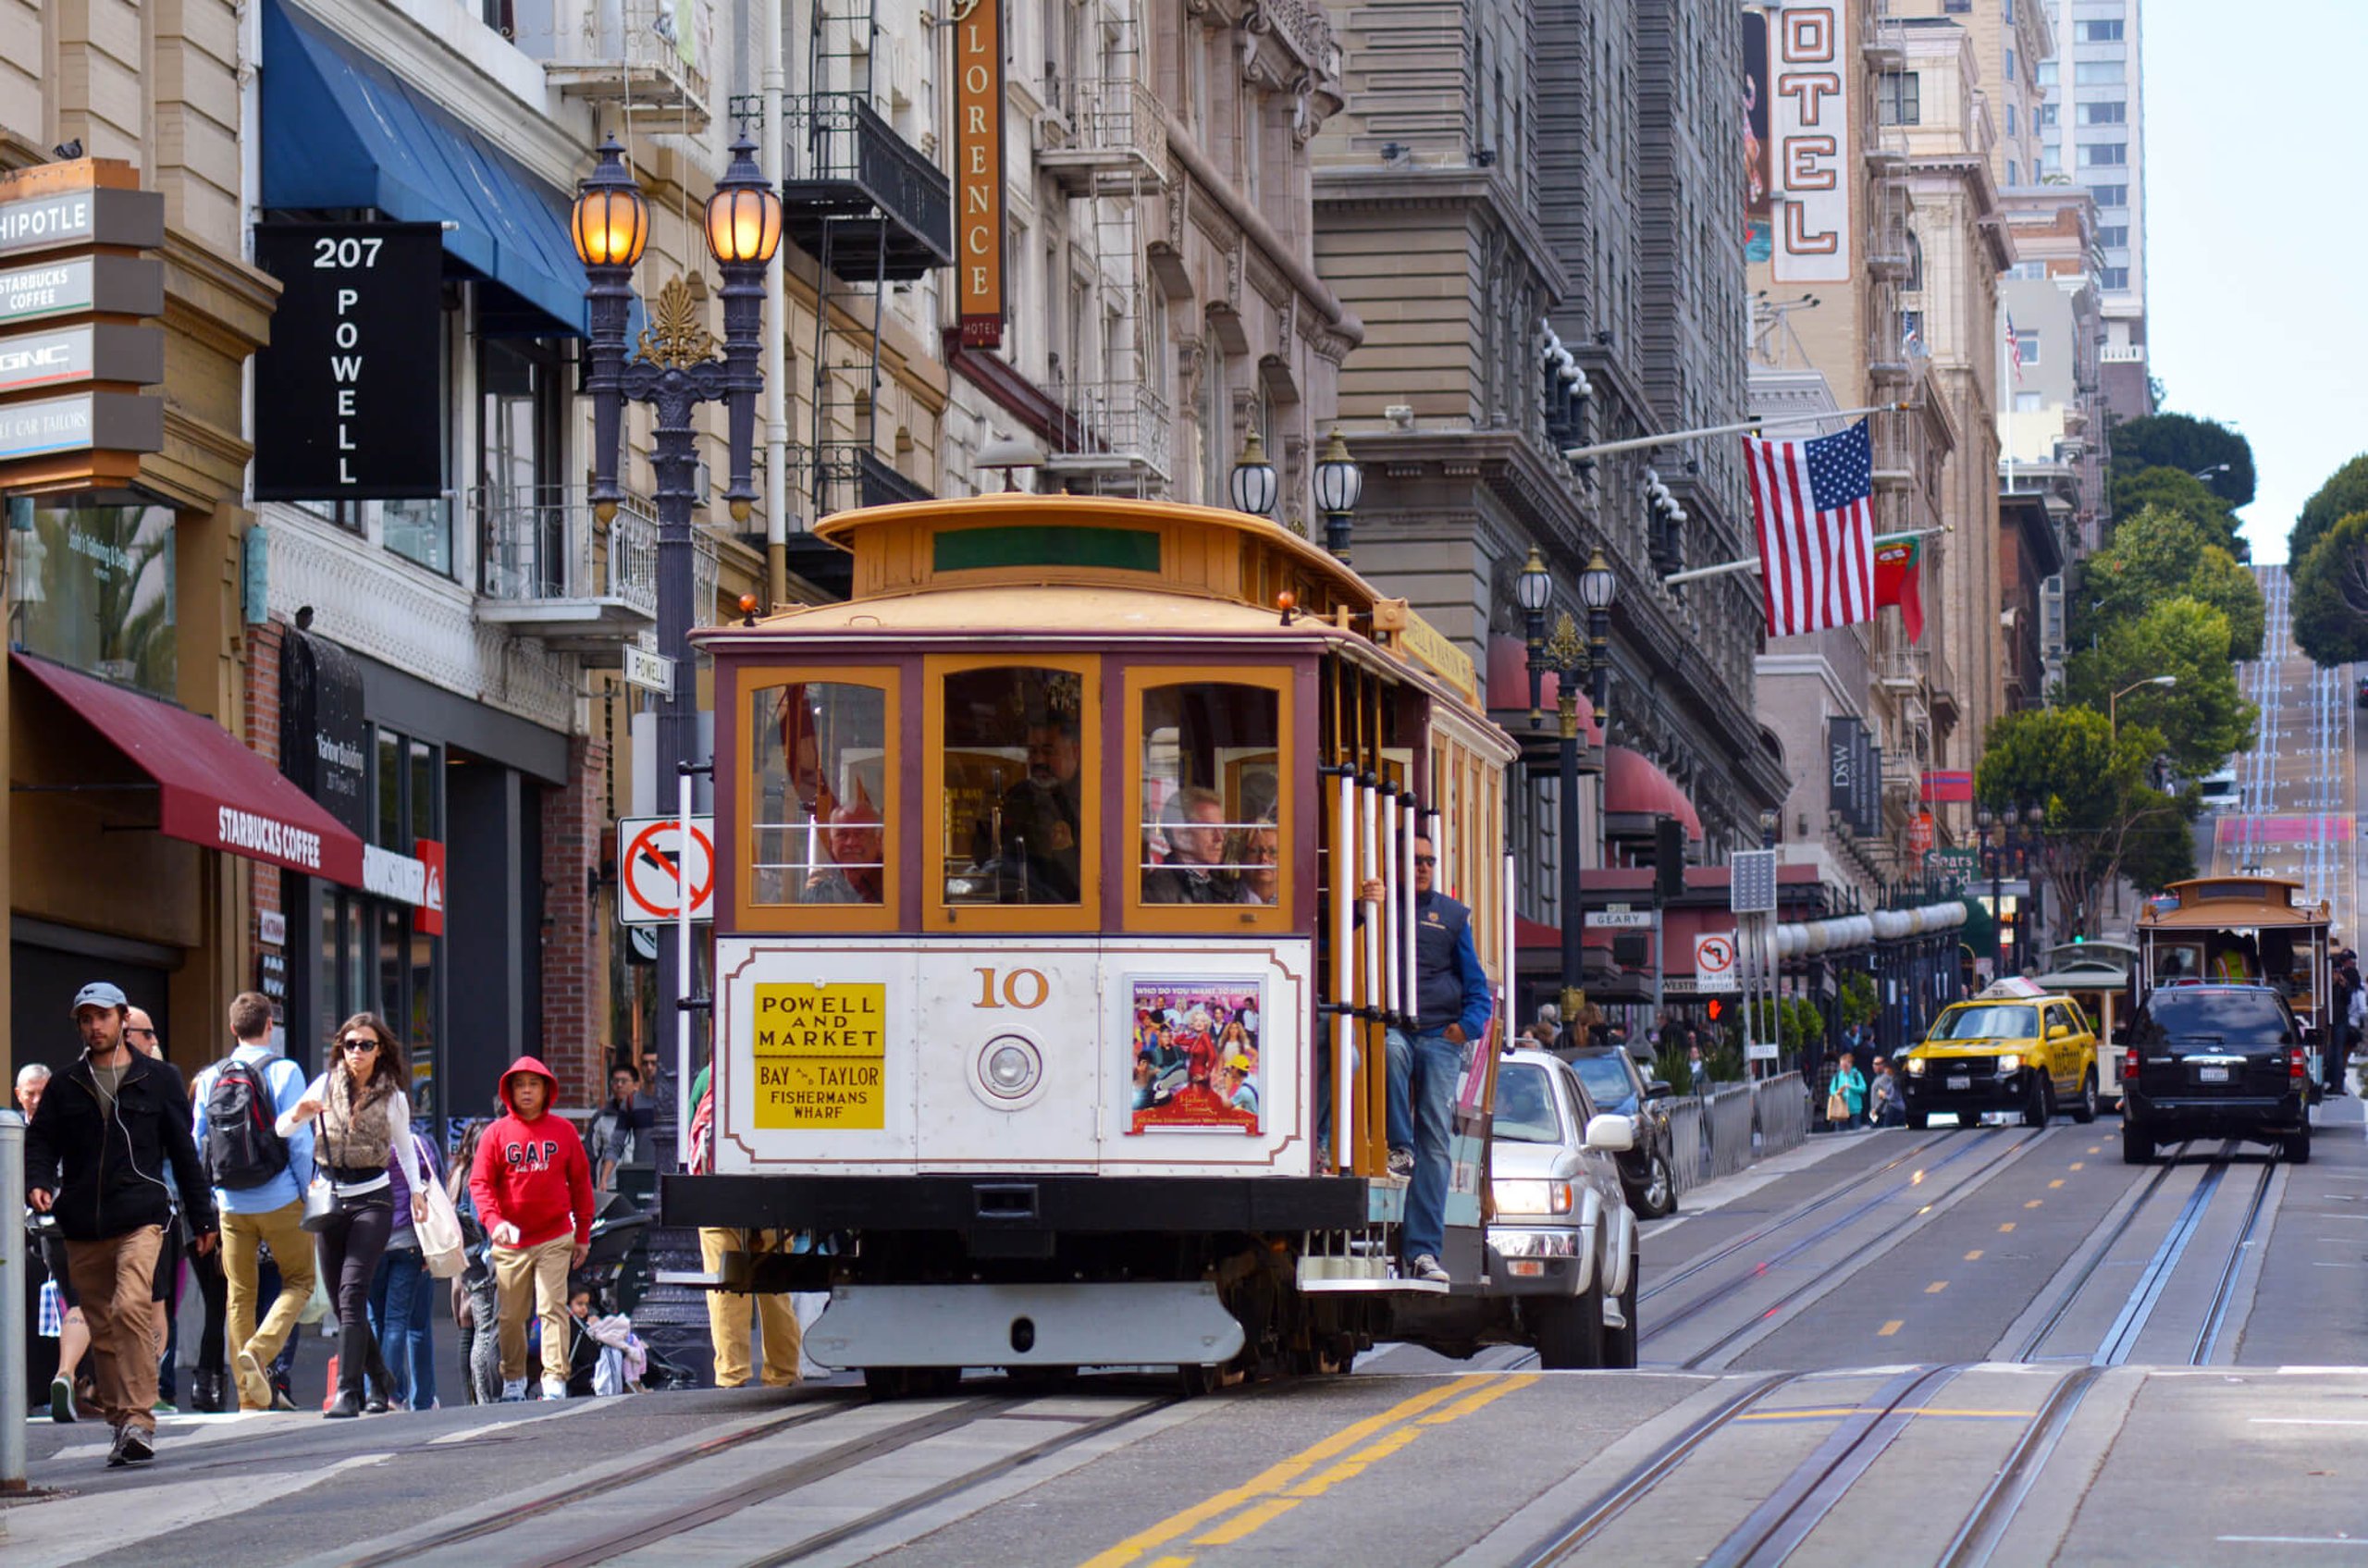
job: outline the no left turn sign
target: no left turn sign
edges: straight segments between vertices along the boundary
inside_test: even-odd
[[[687,866],[679,868],[682,820],[671,816],[659,818],[630,818],[619,820],[620,920],[626,925],[667,923],[678,920],[678,877],[686,875],[691,897],[691,918],[696,921],[711,921],[715,879],[712,816],[695,816],[690,819],[691,833]]]
[[[1695,962],[1697,993],[1730,993],[1738,990],[1736,971],[1736,942],[1733,933],[1701,933],[1696,937]]]

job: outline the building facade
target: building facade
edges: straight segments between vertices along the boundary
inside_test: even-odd
[[[2105,332],[2101,374],[2106,402],[2119,420],[2143,417],[2155,411],[2147,338],[2141,0],[2053,0],[2057,54],[2041,70],[2049,100],[2042,113],[2041,169],[2086,188],[2095,201]]]
[[[1748,553],[1738,451],[1730,438],[1571,460],[1570,450],[1739,419],[1743,404],[1743,260],[1730,205],[1734,149],[1726,113],[1740,39],[1733,7],[1678,0],[1614,8],[1562,2],[1503,8],[1438,0],[1349,13],[1342,27],[1344,105],[1315,140],[1314,250],[1319,272],[1365,327],[1340,370],[1340,431],[1366,475],[1352,543],[1358,569],[1408,599],[1485,671],[1487,706],[1550,759],[1553,725],[1533,730],[1516,578],[1535,549],[1556,582],[1548,620],[1569,611],[1584,627],[1577,576],[1597,549],[1617,576],[1605,730],[1591,726],[1578,846],[1560,845],[1551,766],[1533,767],[1510,812],[1524,920],[1560,928],[1559,880],[1566,851],[1587,866],[1649,862],[1656,821],[1677,815],[1698,862],[1759,842],[1758,813],[1783,794],[1782,765],[1752,715],[1749,673],[1760,610],[1748,578],[1723,577],[1671,589],[1665,574]],[[1591,995],[1634,1000],[1650,989],[1606,949],[1589,952]],[[1532,930],[1523,972],[1543,994],[1556,967],[1554,932]],[[1676,513],[1648,504],[1647,471],[1667,485]]]

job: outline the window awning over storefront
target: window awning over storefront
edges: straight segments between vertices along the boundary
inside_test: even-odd
[[[266,0],[263,11],[262,204],[266,209],[318,212],[375,210],[396,221],[449,223],[442,239],[447,257],[513,294],[524,309],[480,311],[493,331],[584,335],[586,316],[585,279],[568,232],[569,195],[542,181],[388,68],[291,6]]]
[[[360,840],[272,767],[210,720],[107,682],[23,654],[12,654],[14,665],[37,681],[157,786],[159,831],[168,836],[356,887],[363,885],[363,846]]]
[[[1698,814],[1679,785],[1659,768],[1641,755],[1626,747],[1614,746],[1607,748],[1605,809],[1612,815],[1630,814],[1671,817],[1683,823],[1689,838],[1699,842],[1706,836]]]

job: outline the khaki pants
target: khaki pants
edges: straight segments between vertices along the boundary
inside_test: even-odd
[[[570,1369],[567,1295],[574,1234],[572,1228],[548,1242],[523,1249],[496,1247],[491,1251],[498,1298],[500,1364],[504,1382],[526,1377],[526,1322],[530,1308],[541,1322],[542,1376],[566,1381]]]
[[[241,1352],[253,1355],[259,1366],[268,1368],[279,1352],[313,1293],[315,1272],[315,1253],[312,1236],[302,1228],[302,1204],[299,1201],[270,1211],[244,1215],[225,1209],[220,1214],[223,1262],[228,1283],[227,1322],[230,1362],[235,1375]],[[259,1246],[269,1244],[280,1274],[281,1288],[257,1327]],[[241,1409],[269,1409],[269,1402],[255,1404],[249,1390],[240,1389]]]
[[[95,1382],[101,1407],[111,1427],[131,1425],[153,1434],[162,1343],[153,1297],[153,1278],[163,1238],[162,1228],[151,1224],[117,1236],[89,1241],[66,1240],[69,1274],[91,1337]]]
[[[717,1388],[745,1387],[751,1376],[750,1301],[746,1295],[710,1289],[706,1292]],[[801,1330],[788,1293],[757,1294],[754,1301],[762,1333],[763,1386],[786,1387],[799,1381]],[[718,1271],[727,1252],[763,1250],[773,1238],[771,1232],[703,1228],[698,1230],[704,1269],[710,1274]]]

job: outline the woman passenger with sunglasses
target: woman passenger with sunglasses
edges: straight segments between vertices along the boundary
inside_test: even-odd
[[[336,1398],[324,1414],[330,1418],[355,1418],[363,1413],[365,1374],[388,1389],[394,1385],[370,1331],[367,1314],[370,1287],[394,1226],[389,1160],[400,1167],[408,1186],[412,1220],[424,1219],[426,1206],[404,1089],[407,1074],[400,1043],[376,1014],[353,1015],[336,1033],[337,1058],[277,1124],[282,1138],[316,1117],[315,1164],[320,1176],[332,1183],[336,1210],[315,1236],[319,1267],[335,1303],[340,1332]]]

